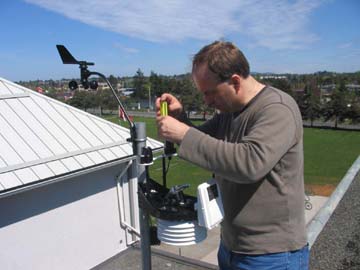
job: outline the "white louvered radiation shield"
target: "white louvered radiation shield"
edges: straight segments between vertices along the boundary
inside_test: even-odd
[[[207,229],[198,225],[197,221],[190,221],[186,222],[182,221],[170,221],[159,219],[157,219],[157,235],[159,240],[163,243],[171,245],[180,246],[186,246],[196,244],[204,240],[207,236]]]

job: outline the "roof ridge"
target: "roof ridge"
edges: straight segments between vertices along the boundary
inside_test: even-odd
[[[34,95],[59,105],[68,108],[77,112],[81,114],[83,114],[99,121],[107,124],[113,127],[119,128],[127,131],[128,129],[109,121],[85,111],[67,104],[65,103],[37,92],[37,91],[27,88],[19,84],[12,82],[1,77],[0,76],[0,81],[6,82],[7,83],[15,87],[19,88],[25,92],[30,92],[30,94]]]

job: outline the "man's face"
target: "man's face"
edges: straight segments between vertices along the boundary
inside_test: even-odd
[[[236,96],[236,92],[233,86],[229,80],[224,82],[219,82],[216,75],[208,69],[206,63],[196,68],[196,69],[193,73],[193,79],[196,86],[199,91],[202,92],[204,101],[209,107],[213,107],[223,112],[231,112],[235,109],[233,107],[234,99]]]

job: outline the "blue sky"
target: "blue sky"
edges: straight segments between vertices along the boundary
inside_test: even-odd
[[[206,0],[145,0],[141,1],[125,0],[0,0],[0,21],[1,32],[0,49],[0,76],[13,81],[43,79],[55,79],[79,77],[78,66],[63,65],[58,55],[55,44],[64,44],[78,60],[88,60],[96,64],[92,69],[108,75],[133,76],[139,67],[147,76],[152,71],[161,74],[170,75],[190,72],[191,58],[201,47],[219,38],[234,42],[247,56],[252,71],[282,73],[311,73],[324,70],[340,72],[352,72],[360,70],[360,1],[356,0],[272,0]]]

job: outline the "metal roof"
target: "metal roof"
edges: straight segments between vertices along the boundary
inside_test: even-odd
[[[126,141],[130,136],[130,130],[78,109],[6,80],[0,77],[0,194],[8,190],[30,185],[39,181],[56,177],[118,160],[128,159],[133,155],[131,143]],[[146,145],[154,149],[160,149],[164,144],[149,138]]]

